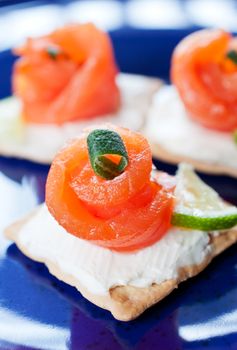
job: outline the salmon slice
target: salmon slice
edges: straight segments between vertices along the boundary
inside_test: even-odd
[[[46,186],[46,203],[50,212],[61,225],[70,233],[80,238],[89,240],[93,243],[112,249],[120,251],[126,251],[138,249],[148,246],[162,237],[169,228],[173,205],[172,189],[163,187],[150,179],[152,167],[151,151],[145,138],[139,134],[120,127],[110,126],[109,128],[115,131],[121,136],[128,153],[129,163],[124,172],[112,180],[106,180],[96,175],[91,166],[87,149],[86,134],[73,140],[57,154],[50,169]]]
[[[230,49],[237,48],[236,41],[230,34],[222,30],[211,30],[201,30],[190,35],[180,42],[174,51],[172,59],[171,78],[178,91],[187,111],[189,116],[206,127],[222,131],[231,131],[237,128],[237,66],[228,58],[227,54]]]
[[[101,115],[111,113],[117,110],[120,104],[120,94],[115,81],[118,70],[114,59],[112,46],[108,35],[98,29],[92,24],[85,24],[81,25],[69,25],[57,30],[46,36],[34,39],[28,39],[25,45],[14,51],[20,58],[15,62],[13,77],[13,91],[23,101],[23,116],[26,122],[61,124],[70,121],[90,118]]]

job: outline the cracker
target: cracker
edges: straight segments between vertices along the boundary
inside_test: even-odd
[[[50,125],[40,125],[32,126],[26,125],[24,128],[24,133],[22,142],[15,142],[0,140],[0,155],[24,159],[42,164],[50,164],[58,150],[63,146],[68,139],[75,137],[85,128],[92,124],[98,124],[108,122],[127,127],[136,131],[140,131],[144,126],[146,118],[153,96],[161,86],[161,80],[155,78],[151,78],[140,75],[120,73],[118,76],[118,85],[120,89],[122,102],[121,109],[110,115],[103,116],[94,118],[89,121],[78,121],[73,122],[73,129],[71,123],[64,124],[61,129],[56,132],[50,129]]]
[[[102,308],[110,311],[117,320],[128,321],[135,319],[147,309],[153,305],[160,301],[178,287],[179,283],[187,279],[196,275],[204,269],[212,260],[216,256],[236,242],[237,242],[237,228],[226,231],[217,236],[210,235],[210,243],[211,249],[209,254],[201,264],[183,267],[179,271],[178,277],[175,279],[167,280],[160,284],[153,284],[146,288],[140,288],[132,286],[119,286],[109,289],[109,295],[99,295],[93,294],[80,284],[80,282],[69,274],[62,273],[52,261],[48,260],[43,261],[36,259],[18,242],[18,236],[22,227],[26,224],[37,211],[37,208],[35,211],[23,219],[11,225],[5,230],[5,234],[8,239],[13,240],[21,251],[27,256],[32,259],[45,264],[48,268],[51,274],[68,284],[76,288],[83,296],[94,304]]]
[[[152,150],[152,154],[155,159],[159,160],[176,165],[179,163],[183,162],[191,164],[198,171],[210,174],[221,175],[228,175],[237,178],[237,169],[223,165],[213,164],[198,160],[178,154],[175,154],[166,150],[165,148],[158,143],[151,142],[150,145]]]

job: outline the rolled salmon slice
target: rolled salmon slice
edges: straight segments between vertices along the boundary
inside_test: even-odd
[[[60,224],[70,233],[78,237],[107,248],[119,251],[129,251],[149,246],[161,238],[167,231],[170,226],[171,217],[173,206],[173,188],[167,188],[150,179],[152,167],[152,160],[150,148],[146,140],[142,135],[120,127],[106,125],[105,128],[109,128],[119,134],[126,148],[129,161],[127,166],[123,172],[112,180],[108,180],[97,175],[92,168],[89,158],[86,140],[87,136],[83,135],[79,138],[73,140],[56,155],[49,172],[46,188],[46,203],[50,212]]]
[[[222,131],[231,131],[237,128],[237,65],[231,61],[228,55],[229,51],[237,48],[236,41],[229,33],[219,29],[211,30],[207,29],[196,32],[183,39],[178,45],[174,51],[172,59],[171,79],[178,90],[180,96],[184,104],[189,116],[206,127]]]
[[[98,29],[92,24],[85,24],[81,25],[69,25],[57,30],[46,36],[34,39],[28,39],[25,45],[15,50],[20,57],[15,64],[13,76],[13,91],[23,101],[23,117],[26,122],[45,124],[61,124],[69,121],[84,120],[116,111],[120,104],[120,93],[115,81],[118,70],[114,59],[112,46],[108,35]]]

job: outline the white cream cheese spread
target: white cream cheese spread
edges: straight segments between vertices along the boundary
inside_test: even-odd
[[[159,241],[153,245],[135,252],[127,253],[118,253],[105,248],[94,245],[88,241],[82,240],[66,232],[56,221],[49,212],[45,203],[38,211],[21,229],[12,239],[16,242],[20,249],[35,260],[44,262],[49,269],[55,271],[55,267],[58,272],[57,277],[62,279],[64,275],[70,275],[90,292],[94,294],[106,295],[110,288],[120,285],[128,285],[140,287],[147,287],[154,283],[159,283],[177,277],[178,271],[180,267],[189,265],[198,264],[202,262],[211,249],[209,242],[209,237],[207,233],[200,231],[176,228],[171,228],[165,236]]]
[[[184,156],[210,164],[231,167],[237,170],[237,147],[233,140],[231,133],[220,132],[205,128],[188,117],[182,102],[175,87],[171,85],[169,86],[163,86],[154,96],[148,119],[146,126],[146,135],[152,143],[160,144],[163,149],[173,154]]]
[[[104,123],[112,123],[129,128],[135,131],[140,130],[143,125],[145,117],[151,102],[153,94],[156,92],[160,85],[160,80],[149,78],[143,76],[128,74],[118,74],[118,83],[121,93],[121,108],[114,114],[94,118],[89,121],[72,122],[63,124],[62,126],[50,125],[26,124],[15,127],[16,120],[20,114],[21,106],[20,102],[16,97],[9,98],[0,102],[0,135],[5,133],[5,137],[0,137],[0,154],[8,156],[14,156],[31,160],[43,163],[50,163],[56,153],[69,138],[76,137],[84,128],[89,126],[92,122],[97,125]]]

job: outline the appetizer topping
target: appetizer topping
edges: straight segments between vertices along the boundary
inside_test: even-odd
[[[118,109],[120,102],[120,95],[116,83],[117,67],[115,62],[111,43],[108,35],[101,31],[91,24],[69,25],[40,38],[28,39],[24,46],[14,50],[21,57],[15,62],[13,77],[13,91],[23,102],[23,114],[25,122],[38,123],[60,124],[70,121],[86,119],[114,112]]]
[[[145,138],[141,135],[123,128],[112,126],[103,128],[119,134],[119,139],[116,135],[116,142],[121,138],[123,144],[121,157],[128,159],[128,163],[123,172],[112,179],[106,179],[97,175],[92,166],[88,150],[87,141],[88,135],[83,135],[79,138],[73,140],[56,155],[49,172],[46,187],[46,203],[50,212],[59,223],[70,233],[80,238],[88,240],[101,246],[120,251],[129,251],[143,248],[152,244],[164,236],[170,226],[171,217],[173,206],[173,188],[163,185],[151,180],[152,162],[151,150]],[[89,143],[92,142],[89,136]],[[92,136],[97,134],[92,132]],[[89,148],[94,148],[91,144]],[[114,150],[111,148],[114,155]]]
[[[101,177],[107,179],[112,179],[121,174],[124,170],[128,164],[128,155],[126,149],[122,140],[120,136],[115,132],[111,130],[101,129],[96,129],[89,134],[87,138],[87,143],[91,165],[96,174]]]
[[[110,295],[110,289],[117,286],[128,285],[140,288],[150,287],[155,283],[159,284],[170,279],[175,279],[179,274],[180,268],[202,263],[212,250],[207,233],[201,231],[184,229],[176,227],[171,227],[162,239],[147,248],[122,254],[120,252],[112,251],[78,238],[70,234],[61,226],[57,222],[48,211],[44,203],[18,230],[15,234],[9,232],[10,238],[13,239],[24,253],[34,259],[45,263],[51,272],[60,279],[71,284],[73,280],[76,288],[80,290],[82,286],[92,293],[99,295]],[[53,268],[56,263],[57,269]]]
[[[237,223],[237,207],[230,205],[223,201],[215,191],[203,182],[195,173],[190,165],[185,164],[181,164],[177,174],[177,184],[175,190],[175,199],[176,203],[172,217],[172,225],[206,231],[212,231],[228,229],[236,225]]]
[[[178,90],[180,96],[190,117],[199,122],[206,127],[222,131],[232,131],[237,128],[237,74],[236,55],[235,46],[236,48],[236,39],[226,32],[221,30],[208,30],[199,31],[192,34],[187,37],[179,43],[174,52],[172,60],[171,78]]]
[[[154,96],[152,105],[149,114],[149,121],[146,125],[145,133],[153,147],[154,157],[158,157],[175,162],[186,158],[196,163],[196,168],[209,169],[209,171],[230,174],[237,177],[237,149],[236,145],[233,141],[233,134],[221,132],[205,128],[188,117],[187,113],[175,87],[172,85],[164,85]]]

